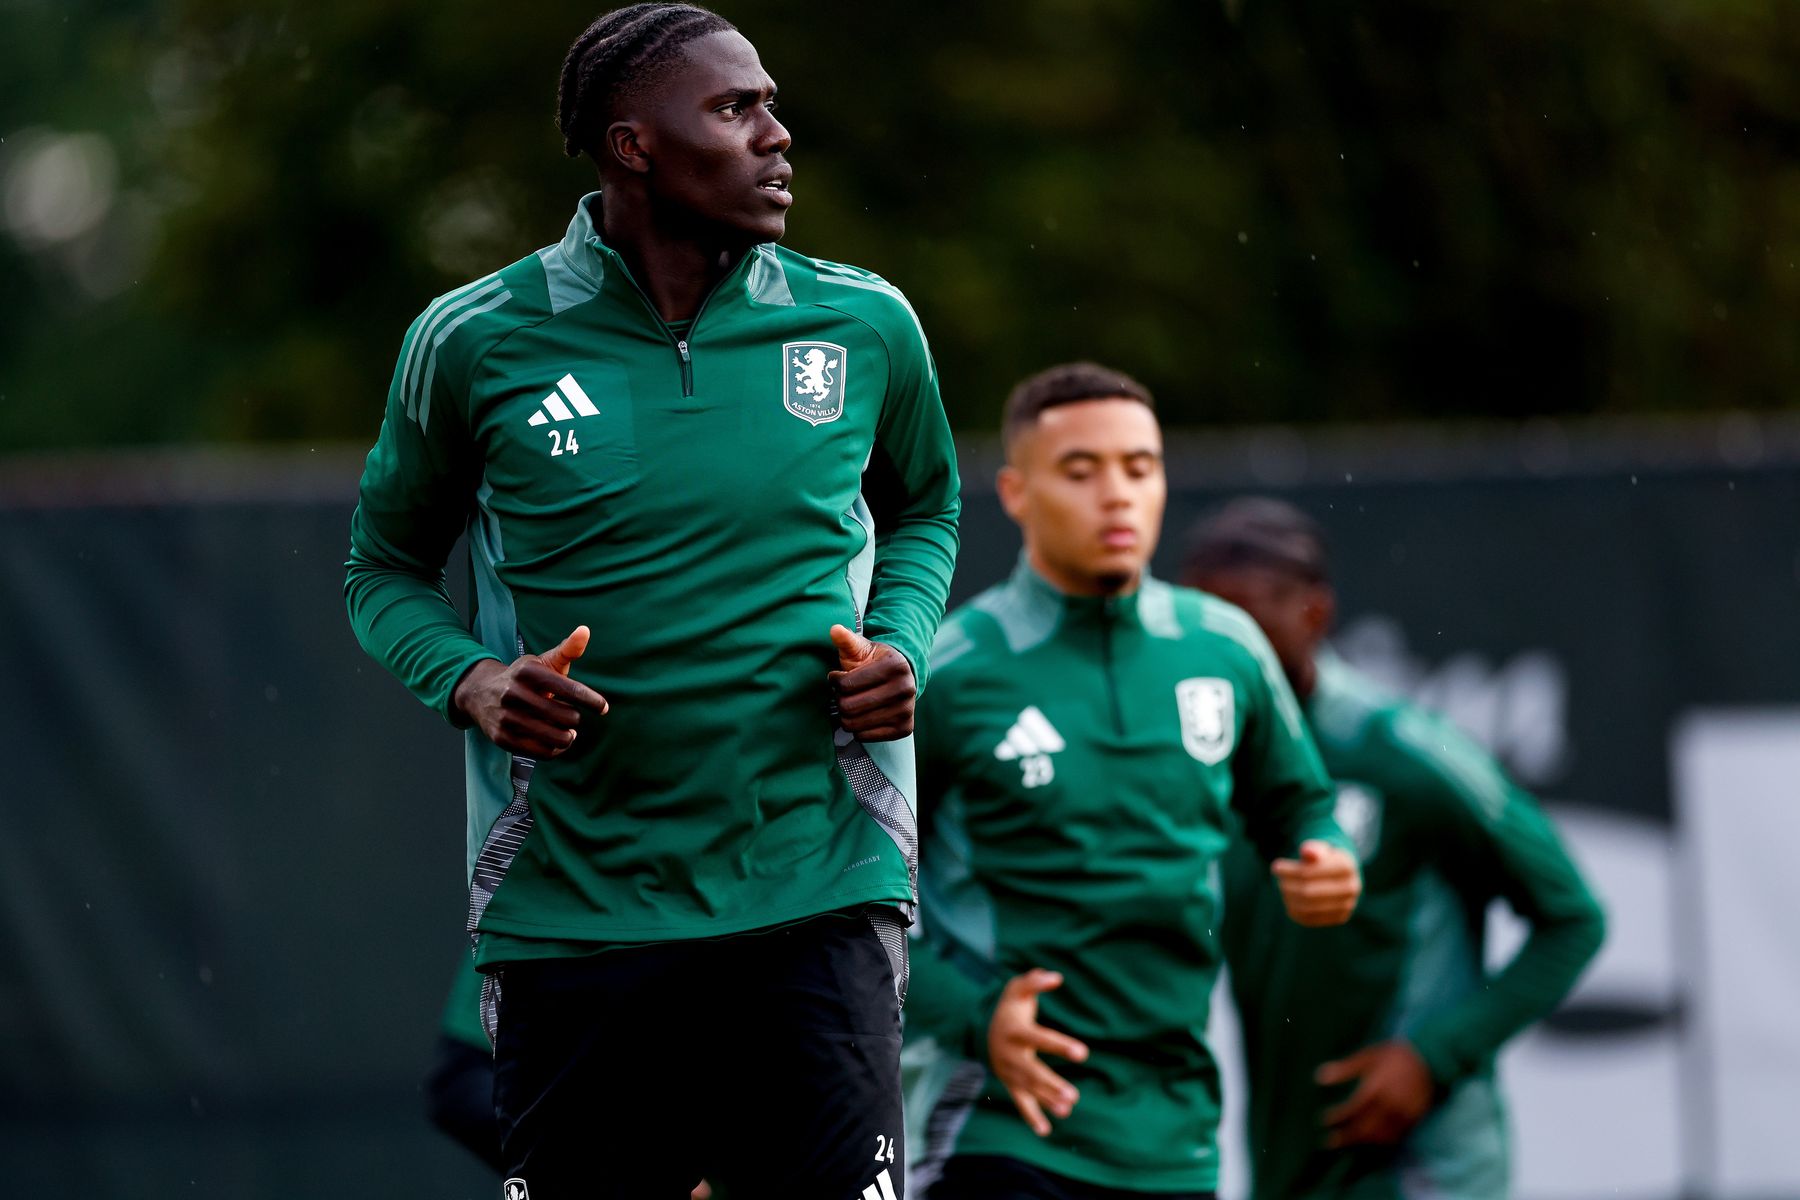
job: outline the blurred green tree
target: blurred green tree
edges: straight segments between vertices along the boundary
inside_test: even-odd
[[[930,332],[957,427],[986,430],[1017,375],[1071,354],[1108,360],[1144,377],[1175,424],[1633,412],[1789,405],[1800,369],[1800,7],[1783,0],[1596,0],[1476,6],[1421,0],[1374,5],[1048,0],[873,7],[747,0],[720,6],[756,43],[783,91],[797,172],[790,244],[879,271],[908,291]],[[344,0],[250,5],[224,0],[0,0],[0,259],[10,302],[0,337],[0,448],[186,440],[372,438],[401,332],[430,297],[555,239],[593,171],[562,158],[552,110],[562,50],[597,10],[586,5]]]

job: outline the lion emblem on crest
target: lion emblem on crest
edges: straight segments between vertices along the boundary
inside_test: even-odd
[[[815,426],[835,420],[843,414],[847,354],[842,346],[826,342],[792,342],[783,347],[783,401],[789,412]]]
[[[817,347],[811,347],[802,354],[796,354],[793,360],[795,371],[795,394],[826,399],[835,380],[835,372],[839,365],[839,359],[828,358],[825,351]]]

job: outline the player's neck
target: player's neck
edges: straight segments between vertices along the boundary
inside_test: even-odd
[[[1318,675],[1316,658],[1309,656],[1302,661],[1294,664],[1284,671],[1295,695],[1302,703],[1308,701],[1317,687]]]
[[[695,229],[692,223],[665,216],[657,220],[652,207],[629,197],[622,189],[608,189],[602,196],[602,238],[621,258],[664,322],[692,321],[716,284],[737,264],[749,247]]]
[[[1081,572],[1064,569],[1046,560],[1036,547],[1028,547],[1026,555],[1029,566],[1055,590],[1067,596],[1096,597],[1133,595],[1139,588],[1142,580],[1142,570],[1125,575],[1092,576]]]

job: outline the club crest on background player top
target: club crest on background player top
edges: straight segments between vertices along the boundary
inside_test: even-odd
[[[835,344],[820,342],[792,342],[782,347],[784,405],[789,412],[815,426],[835,420],[842,415],[848,354],[844,348]]]
[[[1378,845],[1383,804],[1380,794],[1355,784],[1338,784],[1333,818],[1354,843],[1359,860],[1366,863],[1373,855]]]
[[[1178,681],[1175,690],[1184,746],[1192,757],[1208,765],[1216,765],[1230,753],[1234,739],[1234,693],[1230,682],[1222,678],[1200,677]]]

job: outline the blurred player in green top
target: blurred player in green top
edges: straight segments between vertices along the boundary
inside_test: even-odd
[[[1282,918],[1280,898],[1248,843],[1240,841],[1225,858],[1225,949],[1243,1033],[1249,1087],[1249,1136],[1255,1200],[1310,1196],[1452,1196],[1464,1200],[1498,1200],[1509,1193],[1508,1135],[1493,1062],[1504,1042],[1560,1003],[1603,941],[1604,923],[1600,906],[1539,806],[1462,734],[1417,707],[1380,693],[1322,647],[1335,611],[1324,540],[1313,521],[1286,503],[1249,497],[1230,503],[1198,524],[1187,551],[1184,580],[1242,607],[1260,622],[1306,710],[1308,723],[1337,786],[1336,817],[1358,846],[1366,890],[1352,920],[1336,929],[1301,929]],[[1485,914],[1495,898],[1503,899],[1530,925],[1530,936],[1509,964],[1489,976],[1483,960]]]
[[[1166,497],[1159,428],[1149,393],[1127,376],[1092,364],[1068,364],[1024,380],[1008,399],[1000,500],[1022,530],[1025,552],[1012,576],[948,617],[934,649],[935,687],[919,711],[922,931],[905,1018],[909,1063],[921,1072],[908,1117],[928,1130],[912,1182],[936,1200],[1111,1200],[1126,1196],[1201,1197],[1216,1188],[1218,1075],[1204,1038],[1218,964],[1216,863],[1236,817],[1257,841],[1260,871],[1285,898],[1285,919],[1328,925],[1348,918],[1359,889],[1355,861],[1331,816],[1332,790],[1278,662],[1254,622],[1226,602],[1148,576]]]

